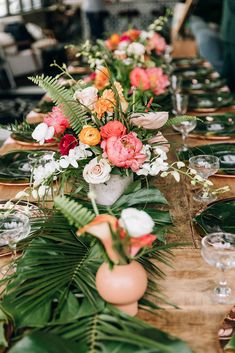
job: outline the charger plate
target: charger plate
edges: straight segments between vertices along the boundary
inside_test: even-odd
[[[211,144],[198,146],[197,147],[189,148],[188,151],[178,153],[179,159],[186,161],[188,161],[190,157],[200,155],[212,155],[217,156],[220,160],[220,168],[218,172],[213,176],[235,178],[235,143],[219,143],[215,144]]]
[[[235,353],[235,305],[230,311],[223,321],[221,326],[218,332],[218,337],[219,343],[221,350],[221,352],[226,353]]]
[[[214,202],[209,205],[201,212],[195,216],[193,220],[198,231],[201,236],[211,233],[216,232],[224,232],[235,233],[235,198],[230,198],[226,199],[220,200]]]

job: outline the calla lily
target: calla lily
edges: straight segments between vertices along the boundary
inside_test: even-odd
[[[45,140],[50,140],[54,135],[55,130],[53,126],[47,127],[49,126],[45,123],[40,123],[35,129],[32,134],[32,136],[40,145],[44,144]]]
[[[117,228],[118,223],[116,217],[110,215],[104,214],[103,215],[99,215],[94,218],[91,222],[82,228],[81,228],[77,231],[77,235],[79,236],[84,233],[86,232],[93,235],[101,241],[110,259],[111,260],[115,263],[117,263],[120,258],[118,254],[113,248],[113,244],[112,235],[110,230],[110,226],[114,232]]]
[[[131,123],[135,126],[142,127],[145,129],[153,130],[161,128],[167,121],[169,116],[169,112],[161,112],[153,113],[155,112],[150,112],[148,113],[135,113],[131,115]]]

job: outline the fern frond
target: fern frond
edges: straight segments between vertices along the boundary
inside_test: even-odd
[[[66,217],[70,225],[73,225],[78,228],[82,227],[91,222],[95,215],[94,213],[81,205],[79,205],[76,201],[72,200],[69,199],[64,196],[59,196],[54,199],[54,201],[55,207]]]
[[[40,75],[42,76],[29,77],[30,80],[45,90],[51,98],[57,105],[61,105],[61,107],[66,117],[68,117],[70,124],[74,131],[78,134],[81,130],[83,126],[87,124],[87,119],[86,112],[81,104],[73,100],[73,96],[72,91],[62,86],[58,83],[57,79],[49,76]]]
[[[183,116],[177,116],[168,120],[164,126],[164,127],[168,127],[174,125],[180,124],[182,121],[189,120],[195,121],[199,119],[195,116],[185,115],[181,115]]]

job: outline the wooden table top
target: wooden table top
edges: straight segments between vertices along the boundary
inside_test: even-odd
[[[160,188],[169,201],[170,209],[175,225],[170,231],[167,237],[168,242],[174,242],[187,243],[174,251],[173,268],[168,267],[164,268],[166,275],[166,279],[161,284],[164,288],[163,292],[168,298],[170,302],[180,307],[176,310],[174,307],[164,306],[165,310],[157,316],[144,312],[138,313],[141,318],[157,327],[186,340],[196,353],[220,353],[217,338],[217,332],[222,321],[230,309],[232,305],[221,305],[213,303],[209,298],[208,289],[214,286],[216,280],[219,276],[218,271],[205,263],[200,254],[200,244],[201,238],[193,226],[192,217],[203,207],[192,199],[192,186],[183,179],[180,183],[175,182],[172,178],[154,178],[153,183]],[[235,196],[235,178],[225,178],[213,177],[211,179],[218,188],[229,184],[231,191],[220,196],[223,198]],[[3,200],[13,198],[16,193],[22,189],[22,187],[0,185],[0,199]],[[173,152],[180,141],[180,136],[176,134],[171,130],[167,130],[166,134],[171,143]],[[28,149],[11,141],[11,143],[5,144],[0,150],[0,154],[4,154],[11,150],[18,149]],[[198,140],[194,138],[189,138],[187,143],[191,146],[214,143],[208,140]],[[229,271],[228,277],[231,283],[234,277],[235,271]],[[170,156],[174,159],[174,151]],[[0,263],[5,260],[5,258],[1,258]]]

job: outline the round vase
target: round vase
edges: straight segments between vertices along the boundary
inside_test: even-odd
[[[94,192],[96,196],[96,200],[97,204],[103,205],[106,206],[110,206],[122,195],[124,191],[128,186],[130,184],[133,182],[133,175],[129,176],[125,176],[112,174],[107,182],[99,184],[89,184],[89,187],[90,191]]]
[[[111,270],[108,263],[103,263],[98,270],[96,276],[96,287],[98,292],[103,299],[121,310],[131,316],[135,316],[138,311],[138,301],[144,294],[147,288],[147,283],[148,281],[146,272],[142,265],[136,261],[132,261],[130,264],[124,265],[115,265]]]

